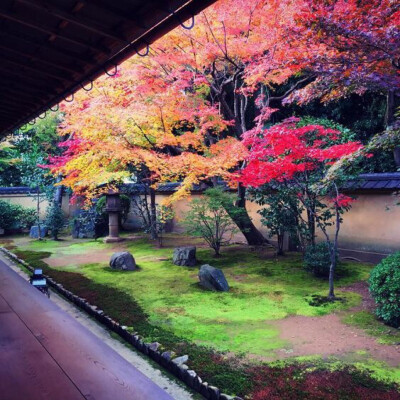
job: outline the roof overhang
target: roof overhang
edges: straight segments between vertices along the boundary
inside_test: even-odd
[[[2,0],[0,6],[0,139],[40,115],[63,100],[107,71],[112,73],[115,67],[138,51],[145,51],[147,46],[180,24],[212,4],[215,0],[63,0]]]

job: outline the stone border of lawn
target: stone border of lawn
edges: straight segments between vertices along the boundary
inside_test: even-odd
[[[161,344],[157,342],[149,343],[145,343],[142,338],[138,333],[130,333],[127,328],[107,315],[100,309],[96,306],[91,304],[84,299],[67,290],[63,286],[47,275],[43,275],[46,279],[50,287],[105,326],[117,334],[128,343],[134,346],[137,350],[146,355],[163,367],[192,389],[200,394],[208,400],[243,400],[242,398],[230,396],[221,392],[217,387],[209,385],[200,378],[194,370],[190,370],[185,363],[190,358],[186,355],[176,357],[174,351],[160,351]],[[33,273],[34,268],[26,262],[18,257],[7,249],[0,247],[0,251],[12,260],[22,265]]]

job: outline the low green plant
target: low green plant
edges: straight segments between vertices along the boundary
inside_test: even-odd
[[[22,229],[28,228],[35,223],[36,219],[36,213],[35,209],[31,208],[27,208],[17,204],[13,204],[2,200],[0,200],[0,228],[6,229],[6,230],[11,228]]]
[[[308,271],[312,273],[317,277],[328,278],[329,274],[331,262],[329,248],[328,244],[326,242],[322,242],[314,245],[308,246],[305,251],[304,258],[304,268]]]
[[[37,219],[36,212],[37,211],[33,208],[27,208],[20,206],[18,206],[17,219],[18,224],[21,229],[28,229],[33,225],[34,225]]]
[[[13,214],[12,210],[12,206],[11,204],[4,201],[0,200],[0,227],[4,229],[8,228],[9,227],[14,223],[15,217]]]
[[[400,251],[382,260],[372,271],[369,279],[370,291],[377,305],[376,311],[376,315],[389,325],[398,328],[400,327]]]
[[[58,236],[60,232],[64,227],[66,223],[66,219],[63,212],[61,208],[57,203],[53,202],[47,209],[46,218],[46,225],[51,231],[52,236],[54,240],[58,240]]]
[[[230,243],[234,234],[238,231],[231,217],[235,214],[239,217],[237,214],[243,211],[233,206],[235,201],[236,196],[226,192],[219,188],[212,188],[206,190],[201,198],[195,199],[190,203],[190,209],[185,216],[184,223],[188,234],[195,236],[202,237],[214,251],[216,256],[220,256],[220,249],[222,245]],[[229,214],[225,211],[229,208]]]

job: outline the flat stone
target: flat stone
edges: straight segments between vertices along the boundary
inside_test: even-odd
[[[177,365],[179,365],[183,364],[187,362],[189,358],[188,355],[185,355],[178,357],[172,360],[173,363]]]
[[[173,258],[173,262],[175,265],[184,266],[195,266],[197,261],[196,258],[196,247],[192,246],[188,246],[190,247],[179,247],[174,249]]]
[[[157,351],[158,349],[161,345],[161,344],[157,342],[154,342],[149,345],[149,349],[154,350],[152,351]]]
[[[221,399],[219,400],[234,400],[234,397],[226,394],[222,393],[219,398]]]
[[[207,289],[211,290],[220,291],[229,291],[229,286],[222,270],[213,267],[207,264],[201,266],[198,276],[200,281],[200,285]]]
[[[171,360],[175,355],[175,352],[171,351],[167,351],[163,352],[161,356],[162,356],[163,359],[167,362]]]
[[[131,271],[136,270],[136,263],[134,258],[131,253],[127,252],[117,252],[112,255],[110,262],[110,266],[112,269],[123,270],[129,270]]]
[[[210,398],[210,400],[219,400],[220,396],[220,391],[217,387],[213,386],[208,386],[208,390]]]
[[[32,238],[39,238],[39,230],[38,226],[32,226],[30,229],[30,231],[29,236]],[[48,229],[46,226],[42,225],[40,227],[40,236],[41,238],[46,237],[47,233],[48,233]]]

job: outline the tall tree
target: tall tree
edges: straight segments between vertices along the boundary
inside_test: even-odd
[[[329,1],[305,0],[221,0],[197,17],[194,30],[177,29],[152,45],[147,58],[134,57],[123,65],[117,75],[100,79],[95,90],[89,93],[82,91],[76,96],[76,102],[66,106],[66,122],[62,130],[75,136],[63,145],[68,148],[66,157],[53,160],[53,172],[65,175],[64,183],[78,193],[94,193],[98,184],[122,179],[129,175],[128,166],[143,166],[151,172],[150,185],[167,181],[182,181],[180,189],[171,197],[172,201],[188,194],[192,185],[201,181],[215,182],[220,178],[230,181],[233,173],[245,167],[244,159],[247,150],[239,141],[245,132],[262,126],[275,109],[288,101],[303,103],[315,98],[327,101],[355,92],[360,93],[374,84],[377,91],[398,86],[398,34],[398,6],[389,0],[361,2],[354,0]],[[248,217],[235,221],[251,244],[260,244],[265,241]],[[244,210],[246,206],[245,189],[239,184],[236,206]],[[378,18],[368,13],[374,6],[378,12]],[[284,92],[278,91],[282,84],[286,84]]]

